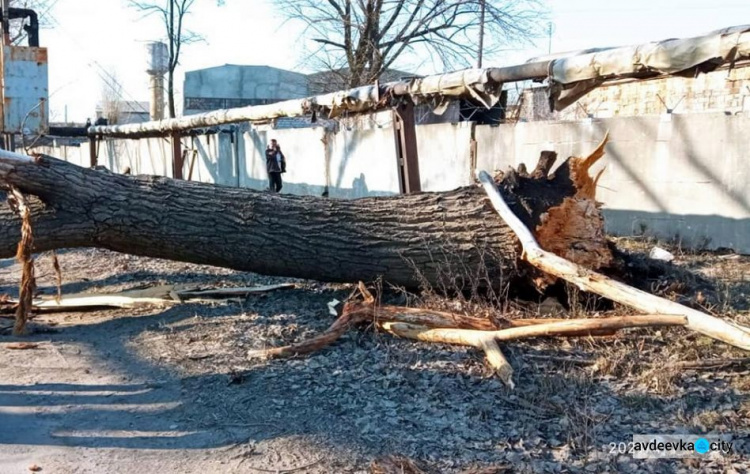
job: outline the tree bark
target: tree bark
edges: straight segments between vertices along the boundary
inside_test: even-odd
[[[131,254],[225,267],[264,274],[338,282],[371,281],[380,278],[392,284],[414,289],[426,285],[444,291],[463,291],[490,286],[497,288],[540,276],[520,259],[520,245],[509,227],[497,217],[480,187],[470,186],[447,192],[345,200],[277,194],[148,176],[130,176],[79,167],[47,156],[24,157],[4,152],[0,157],[0,184],[16,187],[29,197],[36,251],[76,247],[98,247]],[[579,175],[588,174],[576,164],[584,161],[573,159],[564,162],[552,178],[508,172],[500,183],[501,192],[519,217],[531,228],[551,226],[548,211],[568,199],[577,199]],[[590,224],[576,236],[576,229],[566,228],[565,245],[575,246],[575,260],[591,268],[606,266],[611,258],[602,229],[603,222],[594,202],[586,215]],[[20,238],[21,221],[5,206],[0,206],[0,257],[13,256]],[[589,235],[597,227],[599,235]],[[580,251],[582,241],[587,251]]]

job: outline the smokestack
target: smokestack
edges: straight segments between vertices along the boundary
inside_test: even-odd
[[[150,101],[150,120],[160,120],[164,118],[165,107],[164,94],[164,76],[168,70],[168,53],[167,44],[160,42],[150,42],[146,44],[148,59],[147,73],[149,77]]]

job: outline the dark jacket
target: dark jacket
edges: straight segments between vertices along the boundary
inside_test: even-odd
[[[282,173],[286,172],[286,164],[284,155],[281,151],[280,147],[276,146],[278,147],[275,149],[268,147],[266,150],[266,159],[267,171],[270,173],[274,172],[277,173]]]

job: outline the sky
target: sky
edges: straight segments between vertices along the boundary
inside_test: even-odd
[[[147,17],[129,7],[126,0],[51,0],[51,7],[46,16],[49,27],[40,32],[41,45],[48,48],[49,67],[50,115],[54,122],[69,121],[82,122],[94,115],[96,103],[101,100],[103,83],[115,76],[123,86],[123,100],[148,100],[148,87],[146,42],[164,38],[163,26],[157,17]],[[547,0],[548,18],[534,43],[485,58],[484,66],[503,66],[516,64],[549,51],[548,23],[552,24],[551,49],[553,53],[595,47],[628,45],[669,38],[696,36],[724,27],[750,23],[750,0]],[[187,22],[188,28],[202,35],[205,41],[185,46],[176,76],[176,91],[181,92],[183,72],[222,64],[267,65],[303,72],[312,72],[305,64],[305,40],[299,27],[285,22],[274,9],[272,0],[225,0],[222,7],[217,6],[217,0],[197,0]],[[439,73],[420,61],[419,71],[416,64],[398,64],[399,69],[421,74]]]

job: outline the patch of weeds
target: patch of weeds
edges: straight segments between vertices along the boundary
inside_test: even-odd
[[[750,392],[750,376],[746,376],[734,377],[731,383],[731,387],[740,392],[745,393]],[[748,403],[750,409],[750,402],[746,402]]]
[[[679,372],[668,367],[658,365],[653,368],[644,372],[637,377],[638,383],[651,393],[666,396],[675,394],[677,390],[676,383],[679,377]]]
[[[665,403],[664,401],[649,394],[637,393],[629,394],[623,395],[620,399],[620,403],[629,409],[643,411],[659,410],[664,407]]]
[[[626,377],[637,372],[640,361],[640,355],[630,348],[626,347],[621,350],[611,350],[600,355],[597,359],[592,369],[597,375],[604,376],[611,376],[619,378]]]
[[[537,377],[533,382],[533,388],[528,391],[524,401],[526,405],[539,407],[547,412],[545,415],[553,416],[557,419],[569,446],[574,454],[584,454],[589,452],[596,444],[597,433],[600,426],[604,424],[610,415],[598,412],[594,406],[596,395],[596,385],[584,374],[571,371],[561,375]]]
[[[704,428],[704,429],[708,428],[709,429],[716,426],[722,422],[723,417],[718,411],[714,410],[708,410],[696,414],[693,418],[693,424],[698,425]]]

